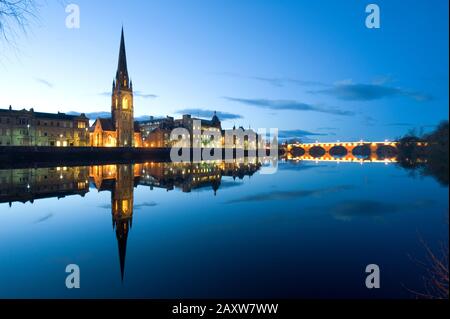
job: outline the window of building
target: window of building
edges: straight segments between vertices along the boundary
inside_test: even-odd
[[[129,201],[127,200],[122,200],[122,211],[125,215],[126,214],[129,212],[128,206],[129,208]]]
[[[122,103],[122,107],[125,111],[126,110],[129,108],[128,98],[126,97],[124,97]]]
[[[86,128],[86,123],[84,122],[80,122],[82,121],[78,122],[77,128],[78,127],[79,129],[83,129]]]

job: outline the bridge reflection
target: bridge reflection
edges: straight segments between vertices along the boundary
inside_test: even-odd
[[[291,161],[302,161],[325,162],[334,162],[338,163],[343,162],[349,162],[362,164],[367,163],[382,163],[386,164],[393,163],[397,163],[397,158],[391,158],[379,159],[375,157],[362,158],[352,157],[338,158],[325,156],[321,157],[303,156],[299,156],[295,157],[291,155],[288,155],[284,158]]]

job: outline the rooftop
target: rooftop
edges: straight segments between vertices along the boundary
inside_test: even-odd
[[[87,116],[86,118],[85,114],[77,115],[70,115],[63,113],[59,112],[57,113],[53,113],[35,112],[33,108],[29,110],[24,109],[20,110],[14,110],[10,107],[9,109],[0,109],[0,114],[9,115],[24,115],[33,116],[36,118],[44,119],[67,120],[86,119],[87,121]]]

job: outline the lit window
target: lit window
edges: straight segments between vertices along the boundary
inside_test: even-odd
[[[129,201],[127,200],[122,200],[122,212],[125,214],[129,213],[128,212]]]
[[[122,108],[125,110],[129,108],[128,102],[128,98],[126,97],[124,97],[122,103]]]

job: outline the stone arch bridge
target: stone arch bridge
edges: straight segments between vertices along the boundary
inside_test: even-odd
[[[363,162],[367,161],[374,162],[395,162],[398,153],[397,142],[391,142],[387,141],[383,142],[365,142],[362,141],[358,142],[314,143],[299,143],[285,144],[285,148],[286,154],[289,159],[293,159],[319,161],[359,162]]]

